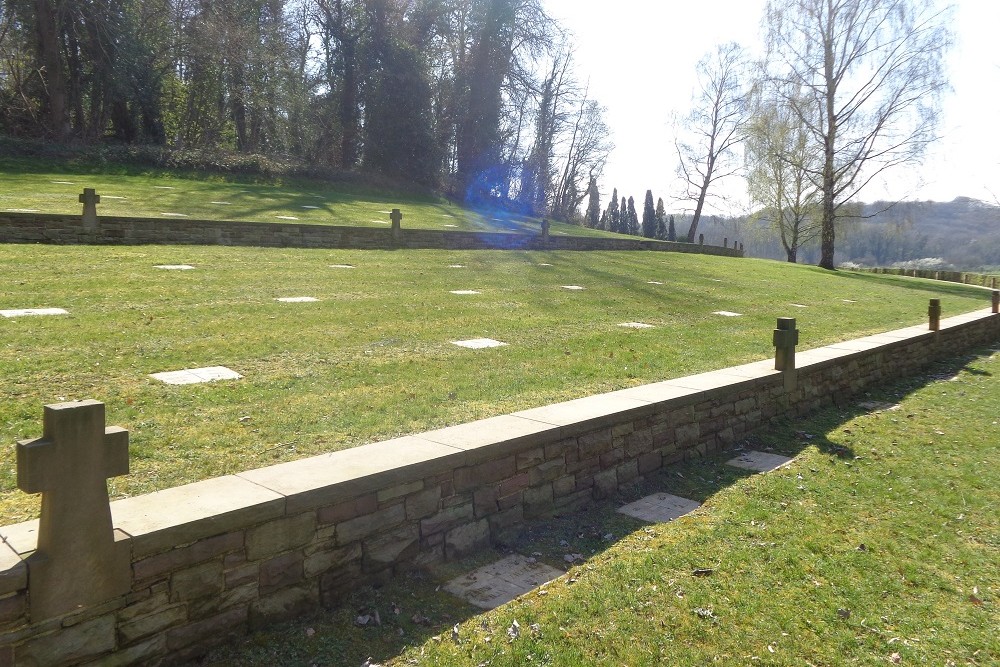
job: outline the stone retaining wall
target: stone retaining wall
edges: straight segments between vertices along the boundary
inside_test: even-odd
[[[545,241],[540,234],[413,229],[403,228],[397,241],[391,229],[325,225],[149,218],[99,217],[94,225],[84,225],[80,216],[21,213],[0,213],[0,242],[19,243],[118,245],[158,244],[357,249],[437,249],[460,250],[497,249],[634,251],[645,250],[682,252],[734,257],[744,256],[738,249],[635,238],[599,238],[552,235]]]
[[[855,271],[879,274],[905,276],[960,283],[996,289],[1000,281],[997,276],[984,274],[956,271],[894,268],[858,268],[850,270]]]
[[[251,630],[326,605],[337,605],[350,588],[387,579],[400,569],[463,556],[513,535],[524,520],[577,509],[673,462],[722,449],[778,416],[803,414],[843,400],[874,384],[913,374],[933,360],[961,353],[1000,339],[1000,316],[987,310],[945,319],[936,333],[917,326],[798,353],[796,371],[776,372],[769,360],[594,396],[191,484],[111,503],[116,534],[131,550],[131,591],[107,602],[50,620],[32,623],[27,611],[27,569],[22,559],[34,549],[37,520],[0,528],[0,665],[83,665],[177,664],[204,654],[213,646]]]

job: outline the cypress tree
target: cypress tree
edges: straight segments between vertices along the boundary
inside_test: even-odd
[[[628,199],[628,205],[627,226],[623,231],[629,234],[638,236],[640,233],[639,219],[634,206],[634,199],[630,196]]]
[[[643,237],[648,238],[655,238],[656,234],[656,216],[654,208],[653,197],[651,190],[647,190],[645,197],[642,218],[642,224],[641,228]]]
[[[620,213],[617,195],[617,188],[615,188],[606,213],[607,219],[606,230],[614,232],[618,232],[619,218]]]
[[[666,219],[664,204],[662,198],[658,198],[655,214],[656,220],[656,238],[663,240],[667,238]]]
[[[588,204],[585,225],[591,228],[596,228],[600,223],[600,197],[595,178],[592,175],[588,189]]]
[[[669,241],[676,241],[676,233],[674,216],[670,214],[669,218],[668,231],[668,237],[667,237]]]

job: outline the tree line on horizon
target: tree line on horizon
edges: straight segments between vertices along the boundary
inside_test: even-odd
[[[611,148],[602,108],[576,76],[570,36],[545,11],[539,0],[48,0],[2,0],[0,10],[0,135],[69,143],[116,143],[289,156],[307,163],[345,170],[364,170],[439,189],[474,205],[497,205],[566,220],[574,218],[592,178],[599,178]]]

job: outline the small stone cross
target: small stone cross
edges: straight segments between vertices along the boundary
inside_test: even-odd
[[[992,304],[991,312],[995,314],[1000,312],[1000,290],[993,289],[991,296]]]
[[[398,241],[401,237],[401,221],[403,217],[400,209],[396,208],[391,210],[390,218],[391,222],[391,231],[393,239]]]
[[[550,224],[548,220],[543,218],[541,222],[541,227],[542,239],[543,243],[548,242],[549,238],[550,228]]]
[[[79,195],[78,199],[83,205],[82,221],[85,226],[93,226],[97,224],[96,204],[100,203],[101,197],[97,195],[94,188],[85,188],[83,193]]]
[[[775,365],[775,370],[782,371],[790,371],[795,369],[795,347],[798,343],[799,333],[795,326],[796,322],[794,318],[783,318],[777,318],[777,327],[773,333],[773,344],[776,348]]]
[[[107,478],[129,473],[128,432],[118,427],[105,427],[105,405],[97,401],[85,400],[44,406],[43,437],[17,443],[17,483],[22,492],[42,494],[37,550],[28,558],[30,615],[32,622],[64,614],[80,607],[100,603],[129,591],[131,584],[131,564],[127,541],[116,545],[106,482]]]
[[[929,320],[929,331],[939,331],[940,327],[941,307],[941,303],[940,299],[930,299],[929,302],[928,312]]]

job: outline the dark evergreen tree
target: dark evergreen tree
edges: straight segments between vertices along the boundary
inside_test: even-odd
[[[655,214],[656,220],[656,238],[662,240],[666,240],[667,236],[666,217],[664,203],[662,198],[658,198]]]
[[[642,235],[646,238],[655,238],[656,234],[656,215],[654,207],[652,191],[648,189],[645,196],[642,218],[641,229]]]
[[[599,218],[601,213],[600,208],[600,195],[597,186],[596,180],[592,175],[588,189],[588,204],[585,225],[591,228],[596,228],[599,224]]]
[[[670,214],[669,219],[667,240],[672,241],[676,241],[676,232],[674,216]]]
[[[639,219],[634,204],[634,199],[630,196],[628,200],[627,216],[622,216],[626,218],[623,231],[623,233],[639,236],[640,232]]]
[[[608,231],[617,232],[619,231],[619,218],[620,212],[619,205],[619,201],[617,197],[617,188],[615,188],[606,213],[606,228]]]

